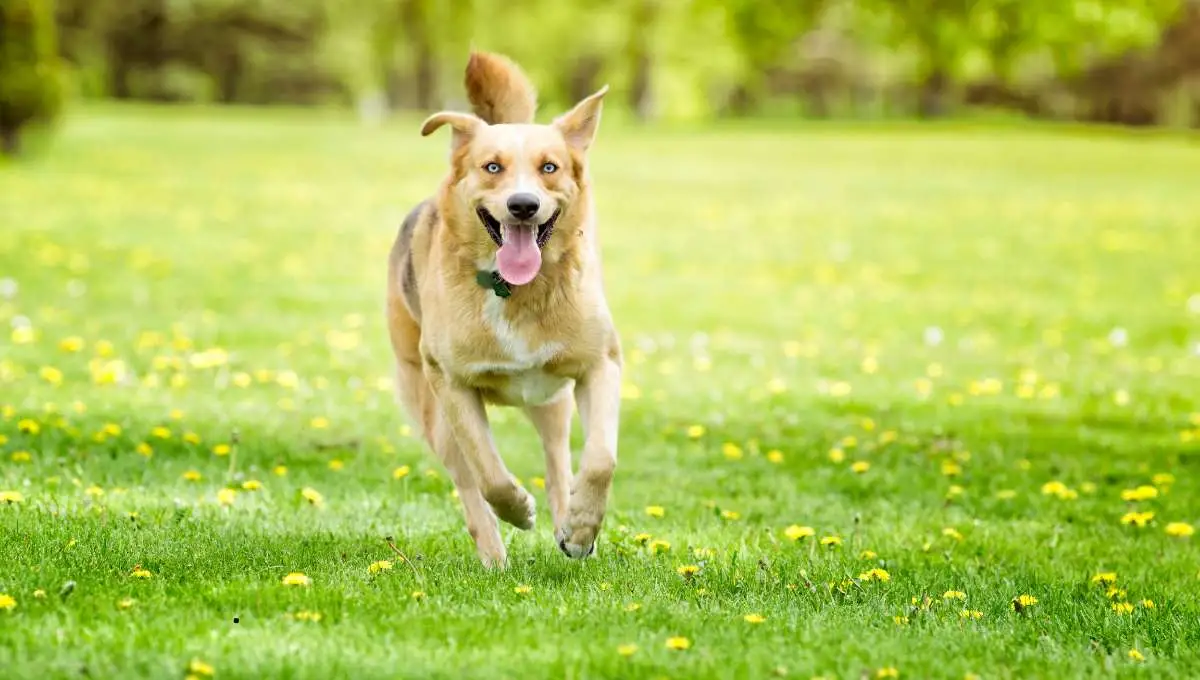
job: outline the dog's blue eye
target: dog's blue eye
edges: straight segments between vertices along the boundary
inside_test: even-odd
[[[555,172],[558,168],[558,166],[552,162],[546,162],[542,167],[542,172],[546,174],[550,174]]]
[[[499,163],[493,162],[489,162],[484,167],[485,171],[491,174],[498,174],[503,168]]]

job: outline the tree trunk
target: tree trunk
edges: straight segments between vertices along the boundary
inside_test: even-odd
[[[947,73],[940,67],[934,67],[921,85],[920,89],[918,107],[918,115],[922,118],[941,118],[945,113],[945,99],[948,82]]]
[[[19,128],[5,126],[0,128],[0,156],[7,156],[12,157],[18,155],[20,149],[19,136]]]
[[[413,77],[415,92],[415,105],[422,110],[430,110],[436,107],[436,61],[430,34],[430,20],[428,8],[424,0],[406,0],[403,5],[401,14],[403,23],[407,28],[414,60]]]
[[[638,0],[632,19],[632,28],[629,48],[632,64],[632,73],[629,94],[629,106],[641,120],[648,120],[652,114],[651,90],[652,86],[651,77],[653,64],[651,54],[651,39],[650,35],[658,8],[655,0]]]

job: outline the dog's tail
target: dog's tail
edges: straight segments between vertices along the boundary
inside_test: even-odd
[[[506,123],[533,123],[537,106],[537,92],[524,72],[509,58],[498,54],[472,51],[465,72],[465,86],[475,114],[489,124]]]

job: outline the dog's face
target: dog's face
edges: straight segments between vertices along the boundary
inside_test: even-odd
[[[475,241],[494,244],[499,272],[507,282],[520,286],[533,280],[541,266],[541,250],[549,244],[560,218],[576,223],[580,196],[584,188],[586,155],[598,127],[602,98],[607,89],[602,89],[550,124],[489,124],[470,114],[443,112],[428,118],[421,131],[426,136],[445,124],[453,127],[451,192],[459,215],[469,215],[475,232],[467,237]]]

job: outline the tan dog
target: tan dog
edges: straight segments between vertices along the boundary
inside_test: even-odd
[[[420,204],[405,218],[389,259],[388,320],[391,340],[398,363],[398,391],[405,406],[452,477],[464,509],[467,527],[484,564],[497,567],[507,560],[496,517],[522,529],[531,529],[535,519],[535,499],[513,478],[497,450],[486,419],[485,402],[522,408],[538,431],[545,453],[547,493],[558,545],[569,557],[582,558],[592,554],[605,511],[616,462],[622,361],[620,345],[603,291],[597,233],[586,161],[600,118],[605,87],[547,125],[533,124],[537,94],[522,71],[504,56],[473,52],[466,69],[465,85],[476,115],[441,111],[426,120],[420,133],[427,136],[443,126],[452,128],[450,170],[436,197]],[[569,444],[573,402],[578,403],[585,440],[578,474],[572,478]]]

